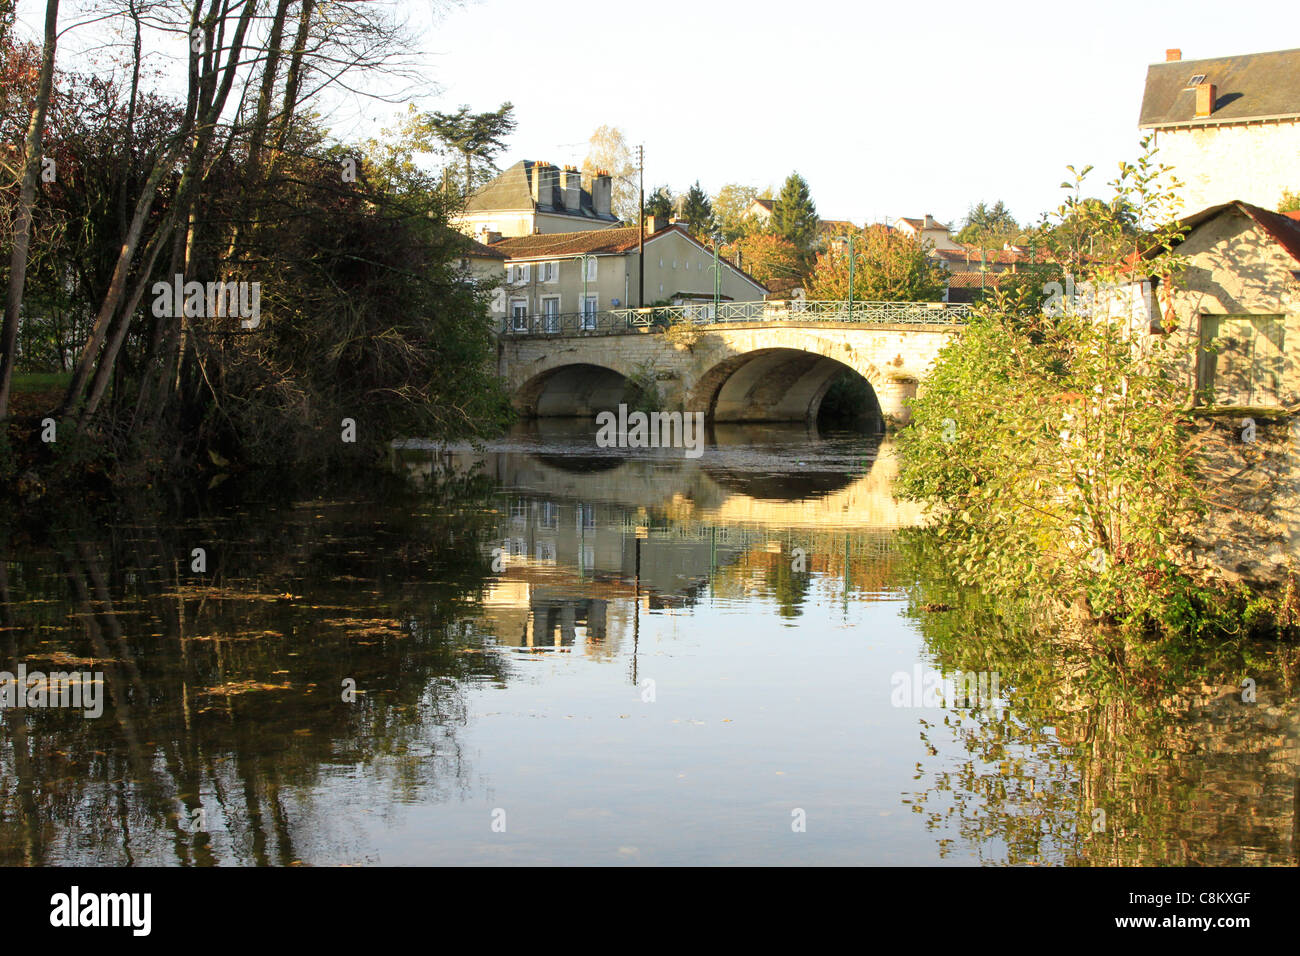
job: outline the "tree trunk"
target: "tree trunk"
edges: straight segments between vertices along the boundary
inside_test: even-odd
[[[27,133],[23,175],[14,225],[9,276],[2,327],[0,331],[0,420],[7,418],[11,381],[16,362],[19,317],[24,291],[28,251],[30,244],[32,212],[42,156],[41,143],[51,93],[56,44],[59,0],[47,0],[44,46],[36,99]]]

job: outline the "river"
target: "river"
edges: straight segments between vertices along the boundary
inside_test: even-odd
[[[9,694],[0,721],[0,863],[125,865],[552,864],[1292,864],[1300,861],[1300,742],[1294,660],[1247,649],[1172,688],[1121,679],[1117,690],[1088,677],[1089,649],[1047,639],[1032,623],[1004,620],[978,596],[952,586],[914,528],[921,514],[890,495],[897,464],[888,438],[774,427],[717,426],[703,455],[595,448],[589,426],[531,425],[476,450],[404,446],[393,459],[417,490],[392,481],[273,506],[241,498],[235,480],[177,519],[136,518],[0,533],[0,666],[9,674],[74,674],[80,708]]]

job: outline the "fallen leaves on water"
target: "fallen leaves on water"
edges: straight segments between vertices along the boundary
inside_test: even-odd
[[[291,687],[290,683],[274,684],[250,680],[231,681],[200,691],[201,695],[230,697],[252,692],[265,691],[287,690]]]

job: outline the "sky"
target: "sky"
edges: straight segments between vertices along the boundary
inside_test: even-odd
[[[422,110],[492,109],[509,100],[519,123],[498,163],[503,168],[523,158],[581,165],[591,133],[601,124],[620,127],[631,144],[646,147],[646,192],[662,183],[682,192],[697,178],[710,194],[727,182],[776,189],[792,170],[804,175],[822,218],[868,222],[930,213],[956,227],[974,202],[1004,200],[1021,222],[1032,222],[1061,202],[1067,165],[1094,165],[1089,193],[1105,196],[1118,163],[1139,154],[1137,120],[1147,66],[1176,46],[1187,59],[1300,47],[1300,12],[1292,0],[1239,0],[1229,7],[1207,0],[1101,0],[1065,6],[1034,0],[893,2],[668,0],[564,4],[534,0],[399,0],[392,4],[414,33],[416,81],[371,83],[389,101],[335,98],[326,119],[343,139],[371,136],[410,101]],[[24,0],[18,11],[30,37],[38,36],[44,2]],[[89,31],[73,31],[67,45],[90,50]]]

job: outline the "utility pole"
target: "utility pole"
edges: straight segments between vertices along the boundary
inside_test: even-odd
[[[644,201],[644,145],[638,145],[639,187],[638,225],[639,231],[638,264],[639,282],[638,308],[644,308],[644,250],[645,228]]]

